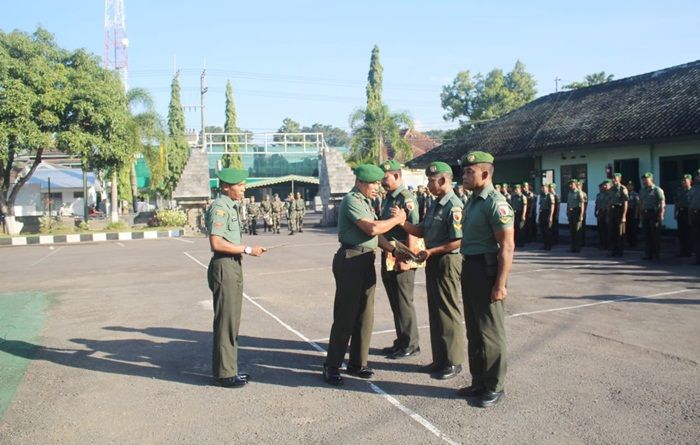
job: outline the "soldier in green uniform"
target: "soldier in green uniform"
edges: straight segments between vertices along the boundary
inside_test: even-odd
[[[559,242],[559,224],[560,210],[561,200],[559,195],[557,192],[557,187],[556,183],[549,183],[549,191],[552,195],[554,199],[554,206],[553,219],[552,223],[551,232],[552,244],[557,245]]]
[[[539,208],[539,216],[538,220],[543,241],[543,250],[551,250],[553,242],[552,239],[552,232],[555,204],[555,199],[552,193],[549,192],[549,187],[546,185],[541,185],[541,192],[539,196],[540,201]]]
[[[583,195],[578,186],[578,181],[575,179],[570,179],[568,183],[569,185],[569,192],[567,198],[567,214],[569,225],[569,230],[571,241],[571,252],[580,252],[581,246],[581,234],[583,227],[583,222],[585,211],[585,203]]]
[[[239,209],[244,196],[247,171],[224,168],[218,174],[222,196],[213,202],[206,214],[206,224],[210,245],[213,255],[208,267],[208,285],[213,294],[214,319],[213,324],[213,364],[212,371],[216,384],[229,388],[241,387],[248,383],[250,375],[238,372],[237,353],[238,343],[237,339],[241,315],[243,284],[241,261],[242,254],[259,256],[267,250],[260,246],[245,246],[241,243],[242,227]]]
[[[689,221],[691,234],[693,242],[693,248],[695,255],[695,263],[700,265],[700,169],[698,169],[695,175],[693,186],[691,188],[689,200]]]
[[[692,256],[692,239],[690,227],[689,207],[690,203],[690,198],[692,175],[686,173],[681,180],[681,184],[676,193],[676,198],[674,216],[677,222],[677,231],[679,239],[680,248],[677,256],[684,257],[688,257]]]
[[[255,196],[251,195],[247,206],[248,226],[248,235],[257,235],[257,219],[260,214],[260,205],[255,200]]]
[[[420,261],[426,261],[426,281],[431,345],[433,358],[431,363],[421,368],[421,372],[431,373],[437,379],[450,379],[460,373],[465,359],[465,333],[462,323],[463,316],[459,306],[460,290],[461,260],[459,253],[462,235],[462,221],[463,203],[454,193],[451,186],[453,176],[451,167],[443,162],[433,162],[426,168],[425,173],[428,178],[428,190],[437,198],[427,213],[425,218],[418,226],[406,221],[402,227],[411,235],[424,238],[426,249],[419,252]]]
[[[629,180],[627,186],[629,196],[628,201],[627,218],[626,229],[625,227],[628,247],[633,248],[637,247],[638,235],[638,229],[639,221],[637,218],[637,209],[639,205],[639,195],[635,190],[635,183]]]
[[[260,204],[260,214],[263,220],[264,228],[264,232],[267,232],[268,230],[272,231],[271,216],[271,203],[269,195],[265,195],[262,202]]]
[[[303,232],[303,222],[306,210],[306,205],[301,193],[297,192],[296,195],[296,199],[294,200],[294,204],[297,216],[296,225],[298,232]]]
[[[515,184],[514,188],[514,192],[509,202],[515,213],[514,228],[515,239],[516,247],[520,247],[524,246],[525,238],[525,230],[528,211],[528,199],[522,192],[522,188],[521,184]]]
[[[296,202],[293,194],[291,192],[287,198],[288,212],[288,219],[289,235],[294,235],[295,231],[297,231],[297,227],[296,225],[298,220],[298,216],[296,210]]]
[[[599,184],[599,192],[596,196],[595,205],[595,215],[597,219],[597,225],[599,237],[599,247],[604,250],[607,250],[608,246],[608,226],[607,221],[608,203],[608,191],[612,183],[609,179],[606,179]]]
[[[629,195],[627,189],[621,182],[622,177],[621,173],[614,173],[612,185],[608,193],[608,211],[607,218],[609,238],[609,243],[611,250],[610,256],[617,257],[623,255],[624,247],[624,235],[628,206]]]
[[[512,197],[511,193],[510,192],[510,188],[509,184],[505,183],[501,185],[501,192],[506,199],[509,204],[510,204]]]
[[[588,205],[588,196],[584,189],[584,180],[578,179],[578,188],[581,193],[584,203],[584,207],[582,225],[582,229],[580,233],[581,236],[580,241],[580,246],[583,247],[586,245],[587,220],[587,214],[589,206]]]
[[[642,177],[642,187],[640,191],[640,216],[645,244],[645,260],[659,259],[660,253],[661,227],[663,223],[665,208],[665,196],[663,190],[654,184],[653,179],[653,174],[647,171]]]
[[[272,232],[278,234],[280,233],[280,220],[284,211],[284,205],[276,193],[274,199],[271,205],[271,211],[270,211],[272,222]]]
[[[463,187],[460,183],[455,189],[455,193],[458,198],[459,198],[463,205],[468,201],[469,197],[465,192]]]
[[[426,207],[426,195],[424,192],[424,186],[419,185],[416,192],[415,197],[417,203],[419,216],[419,221],[422,222],[426,213],[427,208]]]
[[[536,210],[537,206],[537,195],[532,191],[528,182],[524,182],[522,185],[523,193],[528,199],[527,211],[526,228],[525,227],[526,242],[532,241],[536,241],[537,225],[537,214]]]
[[[376,195],[380,180],[384,177],[384,172],[377,166],[366,164],[358,166],[355,170],[356,179],[355,186],[342,200],[338,215],[338,236],[341,246],[334,256],[332,268],[336,285],[333,315],[333,321],[323,373],[324,380],[331,385],[340,385],[344,382],[339,371],[350,343],[350,352],[347,373],[363,378],[372,378],[373,372],[367,365],[374,315],[374,295],[376,283],[375,260],[375,251],[378,245],[378,236],[405,222],[406,216],[403,212],[386,220],[377,220],[370,202]]]
[[[391,251],[394,247],[388,244],[389,248],[383,248],[381,267],[381,276],[389,301],[392,310],[397,338],[393,341],[392,345],[383,349],[388,358],[398,359],[414,355],[420,352],[418,327],[413,298],[415,275],[416,269],[406,261],[398,261],[393,255]],[[387,191],[387,195],[382,204],[381,219],[391,219],[391,211],[394,206],[406,211],[408,221],[414,225],[419,223],[418,207],[413,195],[405,186],[402,179],[401,164],[394,160],[387,160],[380,167],[385,173],[382,182],[383,188]],[[381,238],[388,240],[396,239],[410,248],[414,248],[416,239],[400,227],[395,227]]]
[[[472,379],[471,385],[460,389],[457,394],[475,399],[476,405],[487,407],[497,404],[504,396],[504,381],[507,370],[504,301],[507,295],[506,285],[514,254],[514,213],[503,196],[495,192],[492,183],[494,157],[488,153],[477,151],[468,153],[462,160],[464,187],[473,191],[473,196],[463,210],[463,236],[460,250],[463,259],[461,281],[467,333],[469,366]]]

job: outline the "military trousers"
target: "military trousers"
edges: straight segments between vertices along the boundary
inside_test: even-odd
[[[645,245],[645,257],[647,258],[658,259],[660,255],[661,229],[660,223],[658,220],[658,211],[654,209],[649,209],[647,210],[642,210],[642,227]]]
[[[581,207],[574,207],[570,208],[567,208],[567,213],[569,225],[569,229],[571,248],[571,252],[579,252],[581,248],[581,235],[583,228],[583,224],[581,220]]]
[[[280,222],[280,214],[278,213],[271,213],[272,225],[272,231],[275,232],[279,232]]]
[[[608,236],[607,212],[600,212],[597,218],[597,226],[599,238],[599,248],[606,250],[608,249]]]
[[[243,279],[240,255],[232,256],[219,256],[215,254],[209,264],[207,276],[209,287],[213,295],[213,307],[214,311],[213,328],[213,357],[212,370],[214,378],[224,378],[233,377],[238,374],[238,337],[241,315],[243,287]]]
[[[374,251],[370,249],[360,250],[341,247],[334,256],[332,268],[336,286],[333,315],[333,323],[331,329],[328,350],[325,364],[334,367],[341,367],[346,352],[350,344],[349,364],[356,366],[367,366],[368,356],[374,318],[374,297],[376,284],[375,259]]]
[[[397,337],[394,341],[394,347],[401,348],[412,350],[419,348],[419,339],[417,319],[414,303],[414,295],[415,269],[411,269],[406,271],[391,271],[386,269],[386,252],[383,252],[382,257],[381,273],[382,281],[388,297],[394,320],[395,329]]]
[[[296,212],[292,212],[288,214],[288,226],[290,233],[295,233],[293,232],[297,231],[297,225],[296,227],[298,217]]]
[[[609,214],[609,224],[608,228],[609,246],[613,254],[622,255],[624,248],[624,224],[621,222],[624,216],[624,207],[621,205],[614,205],[608,210]]]
[[[491,292],[495,282],[498,268],[495,254],[489,255],[463,255],[461,282],[467,334],[469,367],[472,378],[472,384],[482,386],[488,390],[499,391],[503,390],[507,368],[505,323],[504,318],[505,310],[503,301],[492,302],[491,297]]]
[[[249,219],[249,225],[248,230],[249,228],[249,234],[257,234],[257,216],[250,216]]]
[[[539,222],[540,230],[543,240],[544,245],[543,246],[545,250],[551,250],[553,242],[552,237],[552,226],[549,222],[549,211],[542,211],[539,215]]]
[[[690,218],[689,216],[691,234],[693,242],[693,248],[695,255],[695,260],[696,264],[700,264],[700,209],[690,209]]]
[[[692,248],[693,246],[691,230],[689,214],[689,208],[677,208],[678,217],[677,215],[677,230],[680,246],[679,253],[683,256],[690,256],[692,253]]]
[[[636,216],[636,209],[632,208],[628,208],[628,215],[626,221],[626,233],[627,243],[628,247],[633,248],[637,247],[638,241],[638,232],[639,220]]]
[[[515,232],[514,234],[516,246],[520,247],[524,245],[525,241],[525,231],[526,227],[525,224],[520,225],[523,220],[523,212],[524,211],[520,210],[515,212],[515,221],[514,228]]]
[[[465,360],[465,330],[462,324],[463,315],[459,305],[461,294],[460,284],[462,263],[461,254],[443,254],[429,257],[426,263],[426,280],[431,349],[433,358],[432,363],[442,366],[463,364]]]

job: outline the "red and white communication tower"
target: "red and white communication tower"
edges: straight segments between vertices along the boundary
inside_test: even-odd
[[[105,68],[114,70],[118,72],[126,91],[128,88],[128,46],[129,42],[126,32],[124,8],[124,0],[105,0],[104,31],[104,47],[103,64]]]

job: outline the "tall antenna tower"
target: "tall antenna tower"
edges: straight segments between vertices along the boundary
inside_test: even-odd
[[[114,70],[118,72],[122,81],[125,91],[128,90],[128,48],[129,42],[126,32],[124,8],[124,0],[105,0],[104,31],[104,47],[103,64],[106,69]]]

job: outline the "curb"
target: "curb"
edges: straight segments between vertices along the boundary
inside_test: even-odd
[[[184,234],[184,229],[176,229],[172,230],[158,231],[153,230],[149,231],[121,232],[110,232],[83,234],[49,235],[39,235],[21,236],[5,238],[0,238],[0,246],[16,246],[39,245],[62,244],[62,243],[71,244],[85,242],[120,241],[127,240],[148,239],[171,238],[182,237]]]

